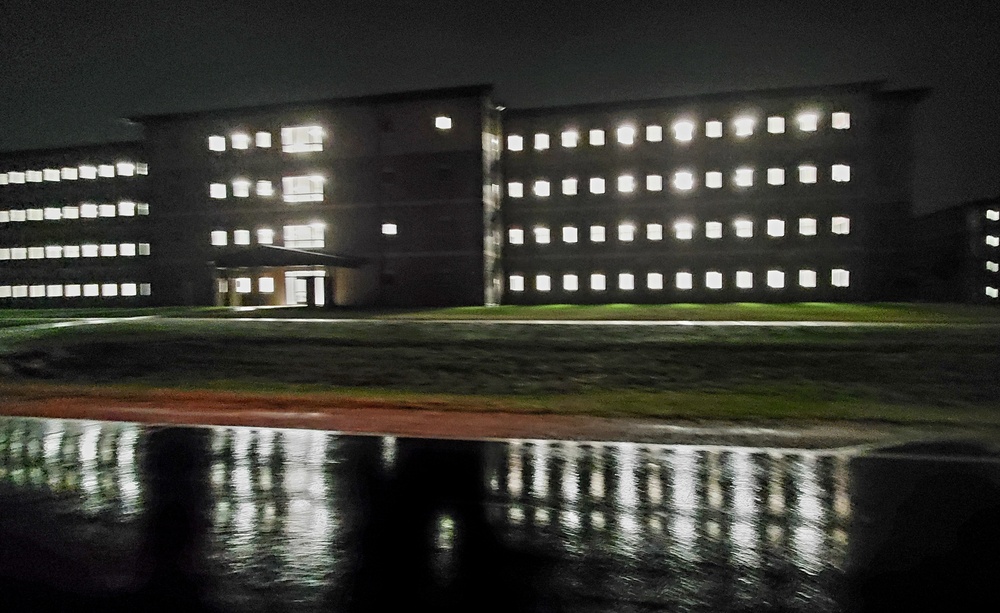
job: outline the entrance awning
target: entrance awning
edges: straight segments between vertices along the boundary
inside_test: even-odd
[[[274,246],[259,245],[224,254],[215,258],[214,263],[216,267],[224,268],[259,267],[316,266],[325,266],[351,268],[357,268],[368,262],[365,258]]]

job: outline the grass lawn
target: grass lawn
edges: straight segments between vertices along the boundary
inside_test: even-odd
[[[356,398],[403,407],[619,416],[717,419],[766,418],[878,420],[899,423],[958,423],[1000,427],[1000,326],[807,327],[704,327],[480,325],[476,323],[364,320],[339,324],[294,321],[260,322],[171,318],[155,318],[52,330],[0,328],[0,355],[8,372],[4,395],[17,394],[17,386],[40,380],[78,390],[129,390],[156,388],[235,390],[326,398],[331,404]],[[916,310],[935,321],[945,317],[942,311]],[[889,307],[847,307],[838,312]],[[801,305],[803,309],[832,308],[825,305]],[[466,309],[450,309],[449,314],[468,313]],[[794,311],[799,305],[778,305]],[[738,309],[747,305],[718,305]]]

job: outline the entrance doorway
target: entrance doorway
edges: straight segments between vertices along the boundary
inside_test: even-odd
[[[297,306],[313,306],[320,307],[325,306],[328,298],[326,294],[325,271],[286,271],[285,276],[286,304]]]

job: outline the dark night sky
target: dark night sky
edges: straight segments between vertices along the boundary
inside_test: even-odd
[[[495,83],[497,100],[511,107],[881,79],[896,87],[933,87],[934,93],[917,112],[917,209],[926,210],[1000,193],[1000,0],[883,1],[875,0],[816,1],[576,0],[330,0],[326,1],[120,0],[0,0],[0,150],[68,145],[140,136],[121,116],[488,82]]]

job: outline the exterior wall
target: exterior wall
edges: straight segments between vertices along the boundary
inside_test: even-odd
[[[867,300],[897,296],[900,263],[905,254],[903,232],[909,212],[910,172],[908,100],[904,95],[885,100],[869,86],[843,88],[747,93],[672,100],[513,111],[505,117],[506,146],[504,165],[505,196],[503,218],[506,229],[504,256],[508,303],[609,302]],[[691,141],[675,140],[672,125],[684,120],[695,124]],[[818,115],[816,131],[800,131],[795,118],[804,111]],[[736,118],[754,118],[753,134],[741,138],[734,133]],[[799,183],[798,166],[815,165],[818,174],[816,184]],[[737,168],[753,168],[753,186],[741,187],[733,182]],[[691,172],[694,184],[690,190],[679,189],[671,182],[677,172]],[[797,228],[801,217],[817,220],[816,236],[802,236]],[[831,129],[832,113],[850,112],[850,129]],[[831,181],[832,165],[850,165],[850,181]],[[577,147],[562,147],[561,132],[575,129],[581,137]],[[849,271],[849,286],[840,288],[831,283],[834,269]],[[817,272],[816,287],[801,287],[798,277],[801,270]],[[768,185],[768,168],[784,168],[784,185]],[[753,237],[736,236],[735,221],[753,221]],[[706,121],[723,122],[722,138],[706,137]],[[768,133],[767,117],[784,117],[784,133]],[[694,226],[691,240],[677,239],[674,228],[677,223]],[[605,242],[591,242],[588,229],[595,224],[606,228]],[[752,272],[753,288],[737,288],[736,272]],[[784,272],[784,288],[768,287],[768,271]],[[563,195],[560,182],[567,178],[577,178],[577,195]],[[834,234],[833,217],[849,218],[849,234]],[[605,144],[598,147],[587,142],[590,129],[604,130]],[[633,144],[618,143],[618,128],[635,128]],[[784,236],[768,236],[768,220],[784,221]],[[716,190],[707,186],[706,172],[722,172],[722,186]],[[616,180],[622,175],[634,177],[634,191],[619,191]],[[562,227],[576,227],[579,237],[575,244],[562,241]],[[551,195],[540,197],[532,189],[536,180],[549,181]],[[588,193],[590,177],[605,180],[604,194]],[[692,289],[678,289],[675,274],[691,273]],[[722,238],[706,237],[707,222],[722,223]],[[549,149],[534,150],[534,134],[549,134]],[[618,238],[619,225],[634,225],[635,235],[631,241]],[[662,140],[651,142],[646,137],[647,126],[662,126]],[[577,275],[579,290],[563,290],[563,275]],[[591,289],[590,275],[605,274],[606,290]],[[662,190],[646,189],[648,175],[662,176]],[[538,244],[534,229],[549,228],[550,243]],[[663,240],[654,240],[647,231],[649,223],[662,226]],[[708,274],[722,273],[721,289],[710,289]],[[634,289],[625,289],[619,282],[619,274],[633,275]],[[510,151],[510,136],[523,137],[523,151]],[[537,290],[538,275],[548,275],[552,290]],[[663,289],[647,283],[649,273],[663,275]],[[524,244],[511,244],[511,229],[524,231]],[[511,291],[511,276],[523,278],[524,291]],[[522,183],[524,197],[511,197],[511,183]]]
[[[141,143],[115,143],[104,145],[53,150],[19,152],[0,155],[0,307],[140,306],[149,304],[156,290],[152,267],[151,232],[148,213],[155,208],[149,205],[146,157]],[[98,176],[87,178],[90,170]]]

